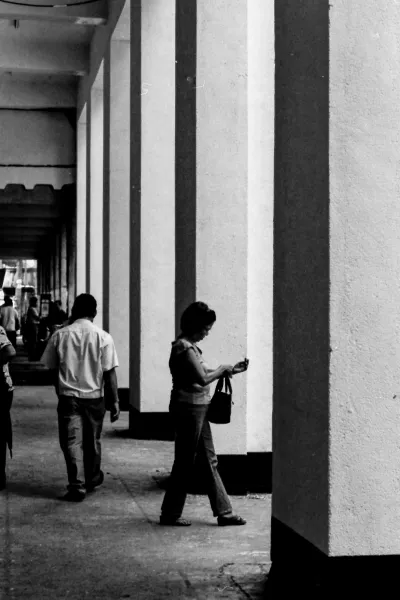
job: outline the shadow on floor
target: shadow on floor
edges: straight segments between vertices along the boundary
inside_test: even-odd
[[[34,484],[15,481],[9,480],[7,483],[7,490],[9,494],[17,495],[25,497],[39,497],[51,499],[58,499],[66,490],[61,490],[58,488],[43,486],[38,486]]]

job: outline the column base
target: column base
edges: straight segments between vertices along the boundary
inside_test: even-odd
[[[271,525],[271,557],[272,565],[266,585],[266,590],[269,594],[276,593],[270,598],[283,597],[294,592],[298,595],[307,594],[307,598],[320,598],[331,597],[331,593],[340,594],[346,598],[355,593],[360,597],[364,593],[371,598],[371,591],[379,592],[381,598],[383,589],[391,590],[397,584],[400,565],[400,555],[342,556],[328,556],[300,535],[277,519],[272,516]]]
[[[272,491],[272,453],[266,452],[264,453],[249,453],[245,455],[218,455],[218,469],[228,494],[235,495],[244,495],[248,493],[257,493],[270,494]],[[202,471],[202,466],[200,460],[196,466],[197,474],[195,481],[191,486],[190,493],[202,494],[206,493],[206,488]]]
[[[149,412],[141,412],[129,405],[129,432],[131,437],[137,439],[143,439],[169,441],[174,441],[174,431],[172,422],[168,412],[163,413]]]
[[[129,409],[129,405],[130,407],[129,400],[129,388],[118,388],[118,393],[120,404],[120,410],[125,412],[130,410]]]

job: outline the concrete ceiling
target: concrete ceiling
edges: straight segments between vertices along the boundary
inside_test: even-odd
[[[77,4],[78,0],[16,0],[11,4],[0,0],[0,109],[52,109],[68,110],[76,108],[79,82],[82,77],[88,74],[90,66],[90,46],[96,28],[106,28],[110,8],[107,0],[98,0],[85,5]],[[0,258],[20,257],[36,258],[39,249],[60,218],[60,206],[47,189],[43,195],[39,187],[33,193],[8,185],[6,190],[0,191]],[[35,8],[35,4],[46,5]]]

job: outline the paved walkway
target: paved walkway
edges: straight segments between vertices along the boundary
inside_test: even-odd
[[[116,424],[110,425],[107,414],[103,442],[103,466],[106,476],[104,485],[80,504],[69,504],[58,499],[65,491],[65,468],[57,437],[56,399],[51,387],[20,387],[16,389],[13,413],[15,438],[14,458],[8,463],[8,490],[0,493],[0,599],[21,599],[118,600],[124,598],[139,600],[170,598],[174,599],[255,599],[263,597],[264,586],[269,567],[270,496],[233,496],[234,509],[249,521],[245,527],[218,528],[205,496],[189,496],[184,515],[192,520],[191,528],[162,527],[157,523],[163,494],[162,481],[172,463],[173,445],[169,442],[133,440],[127,436],[128,416],[125,412]]]

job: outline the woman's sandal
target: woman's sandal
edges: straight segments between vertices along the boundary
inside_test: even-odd
[[[218,526],[245,525],[247,521],[238,515],[234,515],[228,516],[223,515],[218,517]]]
[[[191,522],[185,519],[181,518],[174,518],[162,516],[160,518],[160,524],[162,525],[177,526],[185,527],[186,526],[190,526]]]

